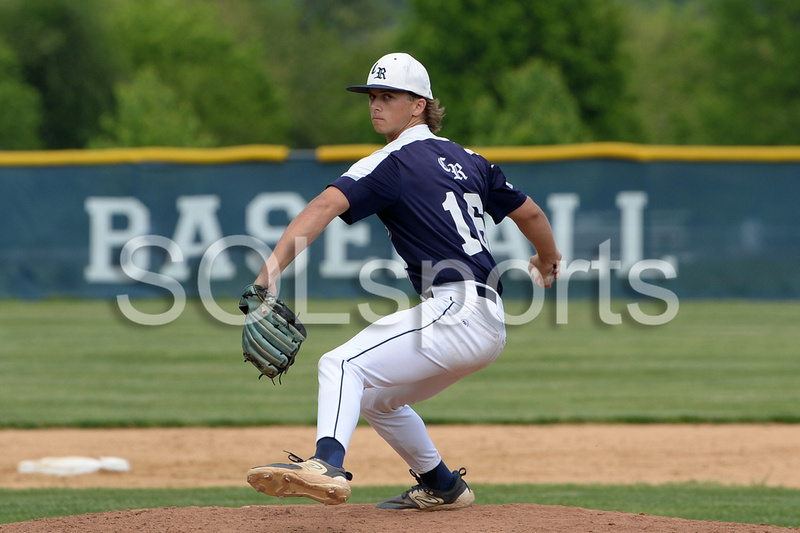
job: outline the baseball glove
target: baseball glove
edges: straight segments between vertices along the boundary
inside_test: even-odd
[[[285,304],[263,286],[252,284],[245,288],[238,307],[246,316],[242,337],[242,348],[245,361],[253,364],[261,373],[259,379],[264,375],[271,379],[281,376],[295,361],[295,357],[307,335],[305,327]]]

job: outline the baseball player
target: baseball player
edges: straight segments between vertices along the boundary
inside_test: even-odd
[[[348,86],[349,91],[368,94],[371,120],[376,132],[386,136],[386,146],[356,163],[315,198],[289,225],[254,283],[275,290],[277,277],[337,216],[351,224],[374,214],[382,221],[422,303],[410,309],[398,311],[372,324],[344,344],[323,355],[318,364],[319,388],[316,451],[308,461],[290,454],[291,462],[255,467],[248,472],[248,482],[259,491],[274,496],[302,496],[327,504],[339,504],[349,499],[351,475],[343,469],[346,451],[360,416],[406,461],[417,484],[399,495],[376,505],[382,509],[419,510],[457,509],[471,505],[475,496],[463,478],[466,469],[449,470],[427,432],[424,422],[410,405],[430,398],[466,376],[486,367],[498,357],[506,341],[501,285],[485,233],[484,218],[487,213],[496,223],[509,216],[538,252],[530,258],[529,268],[536,281],[548,288],[560,274],[560,258],[546,214],[528,196],[507,182],[502,170],[479,155],[437,135],[444,114],[432,92],[428,73],[422,64],[406,53],[392,53],[380,58],[371,68],[365,85]]]

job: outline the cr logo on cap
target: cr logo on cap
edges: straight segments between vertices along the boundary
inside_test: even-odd
[[[374,75],[375,79],[386,79],[386,70],[384,67],[380,67],[376,65],[373,67],[372,72],[375,76]]]

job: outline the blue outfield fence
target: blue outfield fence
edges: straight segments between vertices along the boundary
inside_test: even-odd
[[[0,298],[155,296],[235,295],[254,278],[264,255],[291,219],[329,183],[377,146],[322,147],[315,151],[293,151],[281,146],[249,146],[203,150],[159,149],[0,153]],[[682,298],[744,298],[777,299],[800,297],[800,147],[665,147],[602,143],[596,144],[517,148],[475,148],[504,170],[510,182],[527,192],[548,213],[565,260],[561,287],[571,297],[591,297],[605,290],[616,296],[664,299],[667,293]],[[381,223],[374,217],[351,227],[336,220],[283,278],[281,296],[344,297],[380,293],[388,286],[410,291]],[[521,267],[533,251],[508,220],[495,228],[487,219],[487,231],[494,254],[501,263],[507,295],[525,297],[533,290]]]

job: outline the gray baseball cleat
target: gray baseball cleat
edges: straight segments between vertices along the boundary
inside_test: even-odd
[[[456,479],[453,488],[446,491],[433,489],[424,485],[419,476],[411,470],[409,471],[416,480],[418,484],[400,495],[377,504],[376,508],[381,509],[429,511],[440,510],[451,510],[469,507],[475,500],[474,494],[462,477],[466,474],[466,469],[462,468],[453,472]]]
[[[332,466],[326,462],[314,457],[308,460],[304,460],[293,454],[287,452],[292,463],[288,464],[279,463],[251,468],[248,473],[247,478],[248,483],[259,492],[278,497],[305,497],[327,505],[335,505],[343,503],[349,499],[351,491],[348,481],[352,479],[352,475],[341,468]]]

